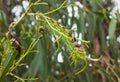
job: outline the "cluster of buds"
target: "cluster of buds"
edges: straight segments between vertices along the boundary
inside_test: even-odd
[[[87,57],[86,52],[84,48],[81,44],[75,43],[74,49],[70,52],[70,58],[72,59],[72,63],[80,62],[81,59],[86,59]]]

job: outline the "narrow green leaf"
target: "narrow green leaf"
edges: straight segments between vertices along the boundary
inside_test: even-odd
[[[17,51],[14,51],[9,61],[4,69],[2,73],[2,76],[0,78],[0,82],[3,82],[3,80],[9,71],[10,68],[13,64],[13,62],[15,58],[18,53]]]
[[[115,39],[115,31],[117,22],[116,19],[113,18],[110,22],[108,31],[110,39],[112,40]]]
[[[100,37],[100,41],[102,49],[104,49],[106,45],[104,44],[106,44],[105,37],[105,33],[103,25],[102,27],[103,20],[104,19],[100,17],[98,20],[99,22],[98,21],[97,26],[99,31]]]
[[[94,34],[95,34],[96,26],[96,15],[91,13],[91,14],[88,15],[88,31],[89,35],[88,33],[88,38],[90,41],[93,40]]]
[[[80,14],[79,23],[80,25],[77,30],[79,35],[80,32],[81,34],[82,32],[82,39],[85,39],[85,22],[84,13],[81,9],[79,13]]]

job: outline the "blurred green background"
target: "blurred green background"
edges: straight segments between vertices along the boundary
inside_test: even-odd
[[[35,81],[25,81],[28,82],[120,82],[120,9],[116,7],[119,5],[113,1],[115,0],[68,0],[66,4],[65,4],[67,7],[61,9],[51,14],[47,15],[48,16],[54,19],[60,23],[68,29],[76,29],[74,35],[74,36],[87,41],[90,41],[89,48],[86,48],[86,51],[87,55],[93,58],[97,58],[101,57],[102,58],[98,61],[94,61],[88,60],[88,66],[83,72],[76,76],[77,75],[75,75],[71,73],[77,69],[75,68],[80,69],[83,65],[85,63],[79,63],[75,65],[71,65],[71,61],[69,57],[69,54],[66,49],[66,48],[61,41],[60,46],[60,51],[56,53],[57,46],[53,43],[54,38],[50,33],[46,32],[44,34],[40,41],[37,44],[34,49],[39,51],[35,52],[29,53],[22,61],[25,65],[17,67],[13,72],[18,76],[24,78],[28,78],[26,77],[33,78],[39,78]],[[22,13],[24,13],[28,4],[28,0],[0,0],[0,38],[1,40],[3,36],[8,30],[8,28],[11,22],[16,21],[18,20]],[[26,50],[34,39],[35,38],[37,37],[36,29],[37,27],[35,17],[31,16],[26,16],[16,27],[14,31],[15,32],[17,36],[19,36],[23,47],[25,51]],[[31,8],[30,12],[37,13],[35,12],[40,12],[44,13],[57,8],[65,1],[63,0],[41,0],[41,2],[45,2],[49,4],[47,5],[38,5]],[[15,77],[7,76],[4,82],[11,82],[15,81]],[[37,0],[31,0],[31,2],[35,2]],[[0,50],[2,53],[2,49],[0,45]]]

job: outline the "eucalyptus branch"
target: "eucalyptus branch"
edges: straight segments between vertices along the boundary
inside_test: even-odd
[[[58,46],[59,47],[60,47],[59,44],[58,40],[61,39],[62,39],[63,43],[64,41],[65,43],[69,49],[71,54],[72,54],[71,56],[72,60],[74,63],[79,62],[80,59],[84,59],[85,60],[85,65],[79,72],[75,73],[78,74],[83,71],[86,67],[87,63],[86,62],[87,62],[86,57],[85,55],[87,55],[83,52],[85,52],[84,48],[83,51],[78,49],[74,48],[75,47],[72,41],[70,41],[74,38],[71,34],[71,37],[69,33],[71,31],[64,29],[66,28],[62,28],[65,26],[63,26],[57,22],[53,19],[49,17],[45,16],[51,13],[55,12],[64,7],[64,3],[65,4],[67,0],[64,1],[61,6],[56,9],[53,10],[49,12],[43,14],[41,13],[29,13],[29,9],[30,10],[32,6],[40,4],[40,3],[38,2],[41,0],[38,0],[38,1],[34,3],[30,3],[25,13],[21,16],[17,22],[10,23],[13,25],[8,29],[10,29],[9,32],[11,32],[13,28],[15,28],[22,19],[27,15],[32,15],[38,17],[39,20],[35,19],[40,22],[41,22],[41,20],[47,25],[50,27],[48,29],[56,36],[61,36],[56,39]],[[30,53],[33,48],[37,43],[37,41],[38,43],[40,36],[37,40],[32,42],[26,52],[22,54],[18,61],[17,61],[15,65],[12,66],[10,72],[8,73],[10,73],[18,66],[19,66],[20,63],[27,54]],[[78,39],[79,38],[75,39],[78,41],[80,40],[81,42],[88,43],[90,42],[88,41],[86,41]],[[76,49],[77,52],[73,52],[75,51],[72,49]],[[41,3],[41,4],[45,4],[46,3]],[[57,52],[59,49],[58,47]]]

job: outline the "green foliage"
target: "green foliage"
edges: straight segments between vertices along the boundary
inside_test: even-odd
[[[119,14],[117,10],[114,18],[111,14],[111,11],[114,7],[112,1],[93,0],[87,1],[89,0],[83,0],[79,1],[73,0],[66,1],[68,0],[29,0],[29,4],[28,7],[18,20],[15,22],[11,22],[14,18],[10,13],[13,7],[17,4],[21,4],[23,2],[21,1],[12,0],[10,3],[12,5],[8,5],[2,1],[0,1],[1,6],[0,7],[0,82],[31,82],[97,82],[120,82],[120,55],[119,57],[120,51],[119,43],[116,39],[118,38],[120,29],[119,28]],[[58,62],[58,56],[62,54],[63,62]],[[68,7],[71,8],[71,16],[68,8]],[[81,3],[83,7],[79,6],[81,5],[75,3]],[[3,4],[6,5],[5,9],[3,8]],[[76,18],[76,12],[78,12],[78,16]],[[58,22],[59,19],[62,22]],[[79,37],[81,33],[81,39]],[[13,5],[12,1],[15,3]],[[107,39],[105,38],[110,37]]]

